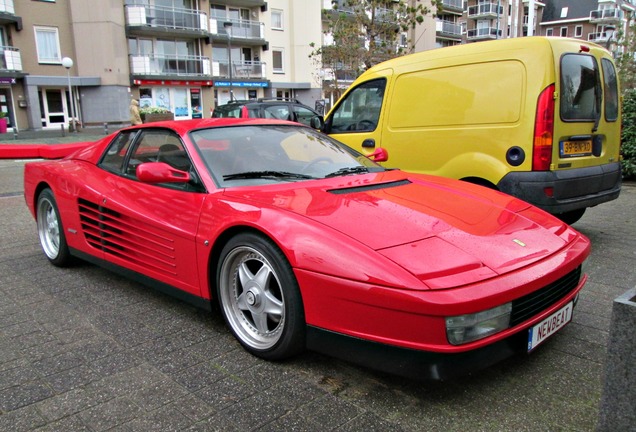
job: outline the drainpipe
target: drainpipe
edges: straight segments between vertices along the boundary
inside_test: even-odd
[[[527,36],[533,36],[534,34],[534,25],[535,17],[534,13],[535,9],[535,1],[533,0],[529,0],[529,6],[528,4],[529,9],[528,18],[528,27]]]

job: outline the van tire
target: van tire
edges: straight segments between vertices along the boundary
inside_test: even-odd
[[[576,222],[581,219],[581,218],[584,214],[586,210],[586,208],[581,208],[583,209],[579,209],[566,212],[554,215],[564,222],[570,225],[574,224]]]

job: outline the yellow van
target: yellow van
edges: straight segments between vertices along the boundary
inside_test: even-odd
[[[377,146],[388,150],[389,159],[384,165],[414,172],[427,173],[464,180],[497,189],[525,200],[572,223],[580,219],[586,208],[617,198],[621,187],[619,152],[621,118],[617,73],[610,53],[596,44],[565,38],[527,37],[469,44],[418,53],[390,60],[368,70],[357,79],[327,115],[323,131],[366,154],[372,153]]]

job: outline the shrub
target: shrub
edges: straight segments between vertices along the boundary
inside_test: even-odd
[[[623,121],[621,139],[621,146],[623,178],[627,179],[636,178],[636,89],[629,89],[624,92],[623,99],[623,108],[622,117]]]

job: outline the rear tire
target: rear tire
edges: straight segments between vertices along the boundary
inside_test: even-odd
[[[235,337],[247,351],[259,357],[269,360],[280,360],[297,354],[305,350],[305,321],[302,300],[298,284],[291,267],[285,256],[275,244],[263,236],[252,233],[242,233],[231,239],[222,250],[217,270],[217,296],[223,316]]]
[[[558,214],[555,214],[556,218],[557,217],[564,222],[570,225],[574,224],[576,222],[581,219],[581,218],[584,214],[586,210],[586,208],[582,208],[582,209],[573,210],[571,211]]]
[[[36,209],[36,217],[37,227],[40,243],[43,250],[49,261],[54,265],[60,267],[66,267],[72,264],[73,260],[65,238],[63,226],[53,192],[47,188],[42,191],[38,197]]]

